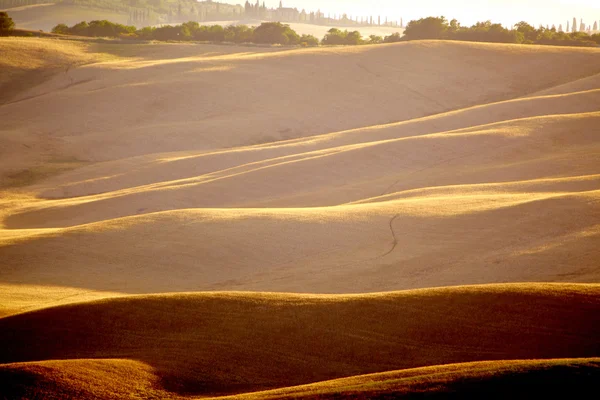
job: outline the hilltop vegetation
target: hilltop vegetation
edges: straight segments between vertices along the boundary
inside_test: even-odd
[[[1,12],[0,10],[0,36],[2,36],[9,35],[13,30],[15,25],[13,20],[8,15],[6,12]]]
[[[58,4],[84,7],[128,14],[128,24],[134,24],[138,26],[163,24],[167,21],[182,23],[172,26],[138,28],[122,24],[114,24],[105,20],[94,20],[88,24],[94,26],[88,29],[85,20],[70,27],[63,23],[53,27],[57,33],[88,36],[122,37],[158,40],[191,40],[217,42],[256,43],[315,46],[319,44],[328,45],[350,45],[388,43],[406,40],[420,40],[427,39],[473,41],[480,42],[592,47],[600,45],[600,33],[590,35],[584,31],[563,32],[561,28],[545,28],[541,26],[537,29],[522,21],[509,29],[489,20],[476,23],[470,27],[462,26],[456,19],[449,21],[442,17],[430,17],[409,21],[403,36],[397,33],[382,37],[375,35],[364,37],[358,29],[350,31],[333,28],[320,40],[310,35],[299,35],[287,26],[276,22],[267,23],[260,29],[264,32],[253,35],[255,28],[242,25],[238,27],[213,26],[207,27],[198,27],[197,20],[204,20],[196,2],[192,0],[129,0],[125,2],[110,0],[66,0],[54,2]],[[227,8],[221,19],[225,20],[241,16],[241,11],[230,5],[214,2],[214,17]],[[0,8],[3,3],[10,6],[25,4],[37,4],[40,0],[0,0]]]
[[[479,22],[470,27],[464,27],[456,20],[448,21],[443,17],[429,17],[409,22],[404,33],[404,40],[420,40],[424,39],[455,40],[482,42],[552,45],[567,46],[583,46],[594,47],[600,44],[600,34],[589,35],[584,32],[573,32],[569,33],[557,31],[555,28],[549,29],[542,27],[537,29],[525,22],[521,22],[515,25],[514,29],[509,30],[501,25],[490,21]]]
[[[315,46],[319,44],[328,45],[353,45],[387,43],[415,40],[434,39],[480,42],[594,47],[600,45],[600,34],[591,35],[581,32],[566,33],[542,28],[537,30],[524,22],[517,24],[514,29],[510,30],[489,21],[478,23],[469,28],[463,27],[455,20],[449,23],[443,18],[431,18],[409,22],[403,37],[398,33],[383,37],[373,35],[365,39],[359,31],[349,31],[332,27],[321,41],[311,35],[299,35],[287,25],[277,22],[266,22],[255,28],[244,25],[232,25],[224,27],[219,25],[207,26],[191,21],[180,25],[170,26],[137,28],[105,21],[82,22],[70,27],[64,24],[57,25],[51,32],[60,34],[101,37],[137,38],[147,40],[180,41],[198,41],[248,43]]]

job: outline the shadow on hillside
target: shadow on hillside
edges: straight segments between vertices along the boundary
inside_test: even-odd
[[[447,378],[435,376],[430,377],[423,383],[417,383],[413,385],[407,382],[403,388],[401,382],[397,385],[401,387],[401,393],[394,393],[394,389],[379,392],[376,388],[370,391],[362,392],[348,390],[333,394],[327,393],[319,395],[319,399],[339,399],[368,398],[372,400],[410,399],[445,400],[466,400],[492,399],[496,400],[515,399],[549,399],[553,398],[570,399],[580,399],[589,398],[589,394],[597,391],[597,384],[600,379],[600,362],[591,361],[586,363],[567,365],[555,365],[540,367],[510,371],[502,371],[495,374],[491,370],[489,375],[480,377],[469,377]]]
[[[514,287],[503,290],[475,288],[459,290],[435,290],[426,294],[396,294],[362,297],[340,301],[266,295],[262,298],[251,294],[162,296],[110,300],[51,308],[0,319],[0,363],[52,360],[99,359],[122,359],[137,360],[151,366],[161,379],[161,386],[174,393],[190,395],[237,393],[298,385],[351,376],[424,366],[490,360],[577,358],[598,356],[599,315],[597,291],[588,292],[574,288],[543,292]],[[442,388],[447,393],[462,391],[474,394],[497,390],[516,391],[544,390],[537,385],[551,377],[574,390],[573,384],[589,385],[590,378],[598,377],[598,361],[583,367],[542,369],[534,374],[532,379],[509,370],[507,376],[494,376],[448,383],[445,376],[433,376],[441,385],[427,386],[432,390]],[[27,383],[31,377],[18,378]]]
[[[3,70],[2,73],[10,76],[10,80],[0,86],[0,106],[9,103],[19,94],[24,92],[49,80],[53,77],[64,71],[64,68],[44,68],[28,71],[24,71],[19,68],[7,66],[2,66]]]

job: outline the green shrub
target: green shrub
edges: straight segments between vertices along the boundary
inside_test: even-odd
[[[298,44],[300,41],[300,36],[287,25],[279,22],[270,22],[266,23],[263,23],[254,30],[253,40],[255,43],[274,44],[280,44],[284,45],[291,44]]]
[[[403,39],[399,32],[397,32],[385,37],[383,40],[384,43],[393,43],[402,41]]]
[[[7,12],[1,12],[0,10],[0,36],[9,34],[10,33],[14,30],[15,24],[11,17],[10,18]]]
[[[307,34],[300,36],[300,43],[310,47],[318,46],[319,44],[319,39],[312,35],[305,35]]]
[[[327,45],[358,45],[364,43],[361,35],[358,31],[354,31],[350,32],[346,30],[342,31],[336,28],[331,28],[322,40],[322,44]]]

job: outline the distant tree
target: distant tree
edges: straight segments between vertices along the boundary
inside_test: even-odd
[[[450,35],[454,34],[460,30],[461,26],[459,22],[455,19],[454,19],[452,20],[451,20],[447,31]]]
[[[190,22],[185,24],[190,32],[191,36],[194,40],[204,41],[221,42],[228,40],[227,35],[226,29],[219,25],[205,26],[201,26],[194,22]],[[230,37],[231,41],[235,41],[235,37]]]
[[[383,42],[386,43],[394,43],[402,41],[402,37],[401,37],[400,33],[397,32],[385,37],[384,36]]]
[[[0,12],[0,36],[9,34],[14,28],[15,26],[14,22],[7,12]]]
[[[522,33],[524,37],[524,40],[533,42],[536,38],[538,33],[535,28],[526,22],[522,21],[518,23],[513,27],[517,30],[515,31]]]
[[[89,27],[88,23],[85,21],[83,21],[79,23],[70,28],[69,31],[71,34],[76,35],[86,36],[87,35],[87,31]]]
[[[229,42],[242,43],[248,43],[252,42],[254,33],[253,29],[245,25],[232,25],[225,28],[225,41]]]
[[[358,45],[363,43],[362,35],[357,31],[351,31],[353,32],[348,32],[346,36],[346,45]]]
[[[423,18],[416,21],[410,21],[405,29],[404,34],[407,40],[432,39],[441,39],[445,38],[449,27],[447,20],[443,17],[433,17]]]
[[[65,35],[70,33],[70,29],[69,28],[66,24],[62,23],[57,25],[52,29],[52,31],[50,32],[57,34],[63,34]]]
[[[336,28],[331,28],[324,37],[322,41],[323,45],[343,45],[345,42],[345,34],[340,29]]]
[[[152,27],[144,27],[136,32],[138,38],[145,40],[151,40],[155,38],[154,31],[155,33],[156,28]]]
[[[309,35],[305,34],[300,37],[299,41],[302,46],[308,46],[312,47],[320,45],[319,44],[319,39],[312,35]]]
[[[173,26],[167,25],[156,28],[153,32],[153,39],[165,41],[170,41],[187,40],[191,38],[191,34],[188,27],[182,25],[178,26]]]
[[[383,37],[381,36],[375,35],[371,35],[370,34],[368,43],[371,44],[379,44],[383,42]]]
[[[331,28],[328,32],[324,37],[322,41],[323,45],[358,45],[364,43],[361,35],[359,31],[354,31],[350,32],[346,30],[342,31],[336,28]]]
[[[511,31],[505,28],[501,24],[493,23],[489,20],[484,22],[478,22],[470,28],[465,28],[461,29],[452,37],[459,40],[485,42],[508,43],[521,43],[524,39],[524,34],[517,30]],[[524,24],[521,28],[525,30],[529,30]],[[532,32],[536,32],[534,28]]]
[[[287,44],[299,44],[300,36],[287,25],[279,22],[269,22],[267,23],[263,23],[254,30],[253,40],[255,43],[278,44],[286,45]]]
[[[136,30],[136,28],[132,26],[126,26],[121,24],[113,23],[109,21],[105,20],[95,20],[89,22],[88,27],[85,33],[83,33],[87,36],[98,37],[118,37],[122,35],[133,34]]]

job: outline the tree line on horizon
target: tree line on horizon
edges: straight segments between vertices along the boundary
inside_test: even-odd
[[[350,31],[334,28],[330,29],[321,41],[314,36],[305,34],[301,35],[294,31],[289,25],[278,22],[264,22],[256,27],[244,25],[231,25],[227,26],[215,25],[202,25],[197,22],[192,21],[177,25],[168,25],[157,27],[145,27],[141,29],[108,21],[101,21],[81,22],[70,27],[65,24],[59,24],[52,29],[52,33],[67,35],[95,37],[127,38],[145,40],[172,41],[190,41],[268,44],[312,46],[325,45],[358,45],[370,43],[396,42],[401,40],[401,35],[397,33],[384,37],[373,35],[366,39],[357,31]]]
[[[409,22],[404,32],[403,40],[420,40],[424,39],[453,40],[500,43],[531,44],[567,46],[587,46],[592,47],[600,45],[600,34],[590,34],[580,31],[564,32],[555,28],[550,28],[541,26],[537,29],[526,22],[518,22],[513,29],[507,29],[500,24],[489,21],[479,22],[470,27],[464,27],[455,19],[449,21],[442,17],[429,17]]]
[[[388,43],[404,41],[429,39],[503,43],[576,46],[600,46],[600,34],[589,35],[583,32],[564,32],[542,27],[537,29],[525,22],[518,23],[510,30],[490,21],[479,22],[470,27],[462,27],[455,19],[449,22],[443,17],[429,17],[409,22],[402,36],[399,32],[384,37],[375,35],[364,38],[359,31],[350,31],[331,28],[321,40],[312,35],[300,35],[288,25],[278,22],[265,22],[256,27],[241,25],[201,25],[197,22],[192,21],[176,25],[168,25],[157,27],[146,27],[139,29],[135,27],[111,22],[106,20],[83,21],[70,27],[65,24],[59,24],[52,29],[52,33],[67,35],[165,41],[190,41],[270,44],[312,46],[325,45],[354,45]],[[14,29],[14,24],[6,12],[2,12],[0,24],[0,35],[5,35]]]
[[[499,24],[489,21],[479,22],[470,27],[463,27],[455,19],[449,22],[443,17],[429,17],[409,22],[402,36],[399,32],[385,36],[372,35],[366,38],[358,31],[341,30],[337,28],[331,28],[321,40],[312,35],[300,35],[288,25],[278,22],[265,22],[256,27],[237,25],[222,26],[218,25],[201,25],[197,22],[190,21],[179,25],[167,25],[159,27],[147,27],[140,29],[107,21],[81,22],[70,27],[64,24],[57,25],[51,32],[60,34],[99,37],[114,37],[166,41],[199,41],[268,44],[313,46],[324,45],[352,45],[390,43],[404,41],[430,39],[501,43],[577,46],[600,46],[600,34],[589,35],[583,32],[565,32],[541,27],[537,29],[525,22],[521,22],[515,25],[514,29],[508,29]]]

